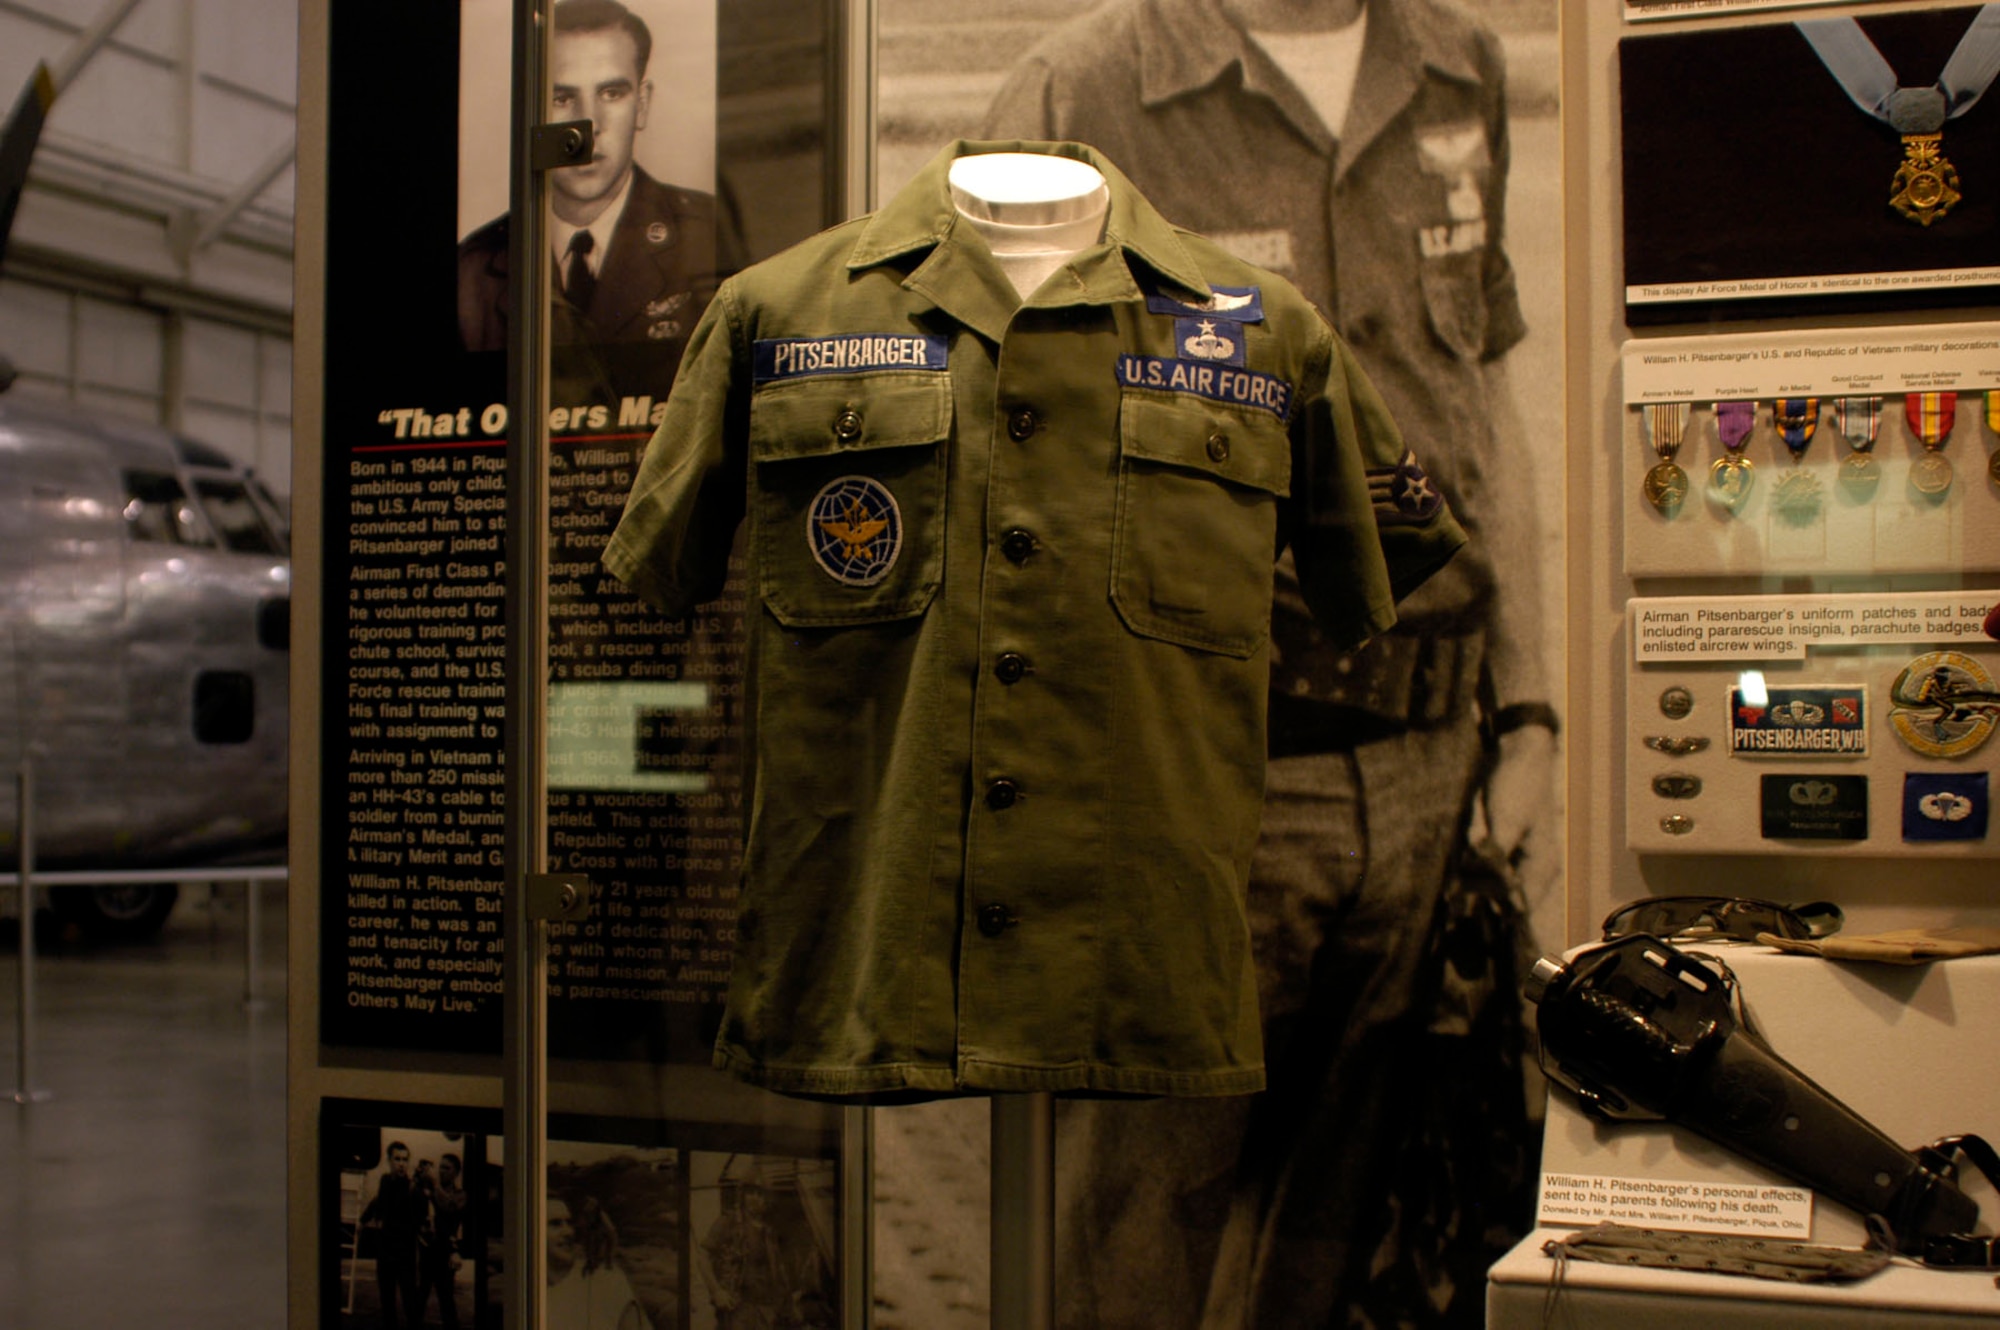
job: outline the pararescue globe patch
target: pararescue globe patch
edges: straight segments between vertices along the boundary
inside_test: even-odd
[[[851,475],[832,480],[816,494],[806,513],[806,539],[815,561],[835,581],[855,587],[873,586],[887,576],[900,554],[903,534],[900,510],[893,494],[884,485],[870,477]]]

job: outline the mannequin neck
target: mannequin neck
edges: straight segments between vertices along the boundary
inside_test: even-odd
[[[998,153],[960,158],[949,169],[951,199],[959,214],[983,237],[1015,289],[1024,300],[1072,255],[1100,241],[1109,208],[1109,191],[1101,172],[1076,159],[1038,154]]]

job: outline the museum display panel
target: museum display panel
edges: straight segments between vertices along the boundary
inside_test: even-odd
[[[651,53],[621,17],[551,29],[555,119],[592,118],[602,152],[549,175],[545,870],[590,879],[588,910],[546,923],[548,1312],[557,1326],[632,1307],[652,1326],[724,1326],[746,1304],[781,1324],[1016,1325],[1003,1285],[1040,1260],[1059,1325],[1303,1324],[1346,1315],[1502,1323],[1553,1296],[1636,1315],[1872,1315],[1991,1310],[1992,1279],[1892,1267],[1776,1307],[1750,1281],[1590,1263],[1627,1240],[1592,1224],[1859,1249],[1869,1232],[1806,1160],[1752,1163],[1686,1125],[1598,1125],[1561,1066],[1545,1113],[1524,989],[1537,950],[1584,974],[1607,915],[1654,896],[1835,903],[1779,952],[1739,941],[1714,966],[1653,951],[1666,994],[1740,993],[1770,1049],[1896,1145],[1979,1131],[1991,1088],[1964,1065],[1996,1008],[1988,957],[1934,960],[1993,925],[1989,806],[2000,568],[2000,349],[1991,189],[1980,179],[1987,8],[1817,4],[1799,15],[1872,40],[1898,80],[1945,79],[1943,127],[1875,125],[1818,43],[1760,0],[1328,4],[1293,28],[1256,2],[1115,0],[1100,6],[635,2]],[[314,882],[295,969],[294,1323],[368,1330],[406,1308],[486,1322],[502,1311],[504,836],[509,410],[506,5],[472,0],[412,15],[308,5],[323,49],[319,252],[317,380],[298,400],[325,423],[301,457],[301,735],[294,840]],[[970,214],[943,182],[958,142],[974,158],[1024,147],[1104,168],[1111,232],[1031,238],[1044,266],[1012,282],[1009,217]],[[999,1127],[1028,1090],[1056,1091],[1047,1248],[1024,1255],[985,1207],[1025,1178]],[[1752,130],[1816,183],[1787,206],[1702,182]],[[1357,653],[1326,589],[1372,559],[1402,605],[1345,616],[1376,639]],[[1421,587],[1395,553],[1443,512],[1471,541]],[[1764,69],[1776,49],[1782,73],[1729,75],[1785,112],[1735,115],[1686,91],[1697,72]],[[372,98],[373,78],[448,68],[417,107]],[[382,150],[410,122],[433,127],[432,157]],[[384,196],[415,243],[378,247]],[[1967,1195],[1997,1213],[1977,1169],[1947,1158]],[[1340,340],[1312,348],[1310,301]]]

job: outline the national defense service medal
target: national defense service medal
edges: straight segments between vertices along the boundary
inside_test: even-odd
[[[2000,692],[1996,692],[1993,680],[1978,660],[1964,653],[1946,650],[1928,653],[1911,660],[1898,674],[1890,689],[1890,722],[1899,739],[1916,752],[1934,758],[1963,757],[1984,745],[2000,722]]]

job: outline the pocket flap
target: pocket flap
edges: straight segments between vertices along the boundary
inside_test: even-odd
[[[1289,493],[1291,462],[1289,435],[1283,423],[1262,413],[1255,417],[1181,395],[1170,399],[1129,391],[1123,395],[1120,410],[1121,445],[1124,456],[1204,472],[1220,480],[1282,496]]]
[[[948,437],[952,410],[950,379],[945,373],[904,371],[861,375],[820,376],[777,382],[759,388],[752,394],[749,435],[751,460],[761,462],[935,443]]]

